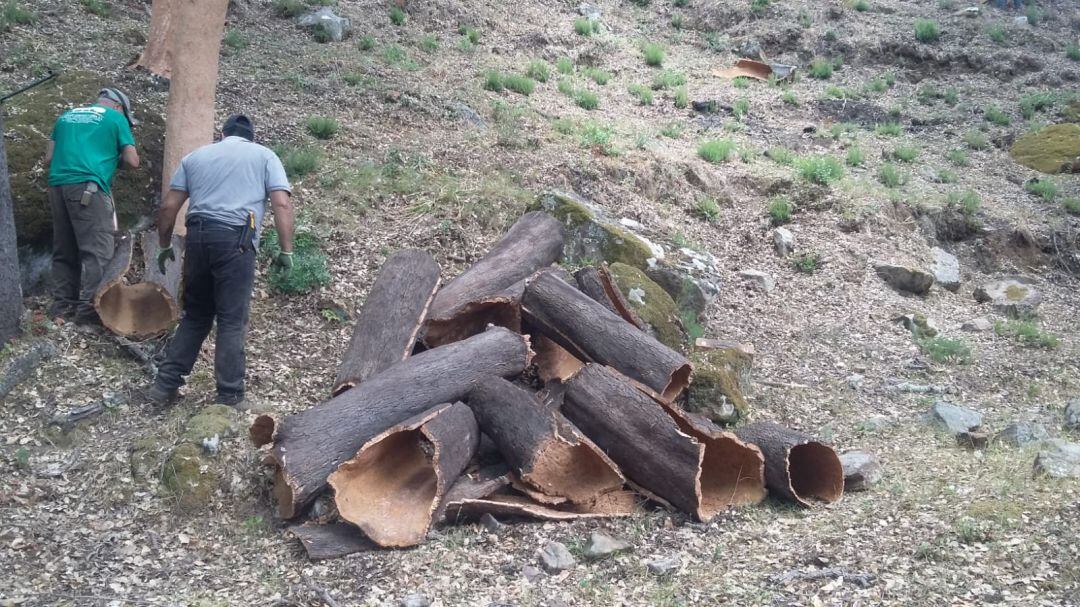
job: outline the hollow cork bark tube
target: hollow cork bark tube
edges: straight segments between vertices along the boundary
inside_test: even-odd
[[[349,347],[343,357],[334,385],[333,394],[338,395],[407,357],[411,354],[428,309],[438,287],[440,268],[430,254],[416,249],[409,249],[395,252],[385,262],[366,299],[357,320]]]
[[[579,289],[591,298],[639,329],[645,329],[645,324],[632,309],[622,293],[617,286],[605,264],[599,267],[587,266],[578,270],[574,275]]]
[[[769,489],[803,507],[810,507],[814,501],[829,503],[837,501],[842,497],[844,485],[843,467],[835,450],[805,434],[770,422],[759,422],[742,427],[735,432],[739,438],[760,448],[765,458],[766,483]]]
[[[104,326],[114,333],[122,336],[141,339],[162,334],[178,322],[180,311],[179,300],[182,281],[182,262],[168,264],[164,274],[158,271],[156,259],[159,248],[156,230],[143,232],[140,239],[143,261],[143,280],[136,283],[133,276],[134,237],[128,233],[117,235],[113,258],[104,270],[102,282],[92,302]],[[174,249],[182,260],[184,238],[174,236],[172,241]]]
[[[385,547],[406,547],[416,545],[424,539],[447,491],[455,482],[475,453],[479,440],[479,431],[475,417],[469,407],[459,402],[451,405],[441,405],[387,430],[366,443],[352,459],[343,463],[328,479],[340,517],[358,527],[374,542]]]

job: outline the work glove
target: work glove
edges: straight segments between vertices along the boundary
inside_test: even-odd
[[[158,268],[161,274],[166,274],[166,265],[167,261],[175,261],[175,256],[172,245],[160,249],[157,258]]]
[[[280,252],[274,261],[273,265],[282,275],[286,277],[291,273],[293,266],[293,252]]]

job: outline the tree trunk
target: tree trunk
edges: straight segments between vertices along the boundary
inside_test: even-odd
[[[582,519],[622,517],[630,516],[639,511],[639,498],[633,491],[619,490],[603,494],[587,504],[565,503],[557,506],[541,504],[525,496],[509,494],[496,494],[483,498],[454,500],[449,502],[446,511],[447,520],[476,520],[484,514],[490,514],[498,518],[521,518],[554,521],[569,521]]]
[[[428,317],[425,340],[428,345],[435,346],[466,338],[480,331],[490,323],[516,330],[520,327],[520,299],[522,285],[517,284],[541,268],[549,266],[561,256],[564,241],[562,227],[558,221],[543,212],[530,212],[522,216],[488,254],[440,290],[432,303]]]
[[[463,399],[474,384],[484,376],[516,376],[528,365],[531,354],[527,338],[502,328],[494,328],[471,338],[423,352],[395,365],[340,395],[307,410],[287,417],[279,422],[266,414],[257,418],[249,431],[256,446],[273,442],[272,456],[279,468],[275,490],[281,517],[292,518],[326,486],[327,478],[342,462],[353,457],[367,441],[390,427],[439,404]]]
[[[441,405],[385,431],[365,444],[351,460],[342,464],[327,480],[335,493],[335,503],[341,518],[359,527],[372,540],[383,547],[406,547],[416,545],[424,539],[448,489],[454,484],[475,453],[479,438],[477,422],[470,408],[459,402],[452,405]]]
[[[370,291],[358,318],[349,348],[345,354],[334,385],[333,394],[338,395],[394,364],[403,360],[411,354],[428,309],[439,283],[439,266],[429,254],[421,250],[410,249],[397,252],[386,261]]]
[[[501,378],[491,377],[480,381],[469,394],[468,403],[476,415],[481,428],[496,444],[513,470],[524,483],[545,495],[578,503],[587,503],[601,494],[623,487],[624,479],[613,462],[556,411],[549,410],[532,394]]]
[[[317,560],[338,558],[358,552],[365,551],[377,548],[375,544],[366,538],[355,526],[341,522],[321,524],[307,523],[290,527],[288,531],[301,542],[311,560]]]
[[[119,335],[135,338],[146,338],[164,333],[179,319],[179,295],[182,279],[183,238],[173,236],[173,245],[178,254],[178,261],[168,264],[166,274],[161,274],[157,269],[158,236],[154,229],[143,233],[141,237],[143,281],[136,283],[133,279],[132,261],[134,252],[133,237],[129,232],[117,236],[114,256],[104,270],[102,282],[93,299],[93,303],[105,327]]]
[[[744,441],[757,445],[765,457],[765,475],[768,488],[803,507],[810,507],[812,499],[829,503],[839,500],[843,494],[844,482],[843,467],[834,449],[800,432],[786,428],[771,422],[759,422],[736,429],[736,435]]]
[[[644,330],[645,326],[643,322],[632,309],[620,290],[615,284],[606,266],[597,267],[587,266],[577,271],[574,275],[579,289],[591,298],[601,304],[610,311],[622,318],[639,329]]]
[[[611,366],[625,375],[655,391],[666,400],[673,400],[689,383],[692,367],[684,357],[624,320],[580,291],[547,272],[539,272],[527,285],[523,302],[525,319],[539,331],[558,343],[580,360]]]
[[[10,186],[4,135],[3,110],[0,106],[0,347],[19,334],[23,311],[20,270],[19,266],[12,195]]]
[[[168,0],[172,24],[184,26],[170,28],[167,42],[173,63],[167,111],[165,146],[162,180],[163,193],[168,191],[170,180],[183,157],[198,147],[212,142],[214,131],[214,112],[220,48],[228,0]],[[186,235],[186,203],[176,218],[175,234]]]
[[[153,0],[151,11],[149,32],[145,48],[134,65],[143,68],[156,75],[167,79],[171,77],[172,67],[172,50],[170,46],[172,29],[172,19],[176,4],[176,0]]]

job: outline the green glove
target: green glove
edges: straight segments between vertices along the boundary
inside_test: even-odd
[[[293,252],[280,252],[273,264],[282,275],[287,276],[291,273],[293,266]]]
[[[175,261],[175,256],[172,245],[160,249],[157,258],[157,262],[160,273],[165,274],[166,272],[166,261]]]

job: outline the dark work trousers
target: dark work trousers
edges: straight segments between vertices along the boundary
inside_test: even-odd
[[[114,255],[115,245],[114,233],[116,229],[113,201],[110,195],[100,191],[93,192],[85,206],[80,203],[88,183],[50,186],[48,192],[53,223],[53,243],[52,266],[53,294],[55,303],[80,319],[93,319],[97,317],[91,302],[100,285],[104,268]]]
[[[219,398],[242,396],[244,392],[245,358],[245,343],[254,278],[255,252],[251,242],[241,243],[243,228],[189,217],[184,264],[183,316],[168,348],[166,360],[159,368],[157,384],[168,391],[178,389],[192,370],[202,345],[216,318],[215,374]]]

